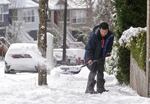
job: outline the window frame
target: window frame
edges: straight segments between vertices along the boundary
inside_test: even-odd
[[[73,10],[72,15],[72,23],[75,24],[81,24],[86,23],[86,11],[84,10]]]
[[[3,9],[3,5],[0,5],[0,22],[4,22],[4,18]]]
[[[26,23],[35,22],[35,12],[34,11],[36,10],[32,9],[25,9],[23,14],[23,18]]]

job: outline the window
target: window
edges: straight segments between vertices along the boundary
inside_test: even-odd
[[[49,11],[48,14],[48,21],[51,22],[51,11]]]
[[[0,22],[3,22],[3,6],[1,4],[0,9]]]
[[[64,21],[64,10],[60,11],[57,11],[60,21]],[[67,14],[67,21],[70,21],[70,11],[68,9]]]
[[[28,54],[24,54],[24,58],[33,58]]]
[[[4,14],[8,14],[8,5],[0,5],[0,22],[4,22]]]
[[[13,21],[17,21],[18,19],[17,15],[18,17],[18,13],[17,9],[14,9],[12,12],[12,19]]]
[[[3,19],[3,14],[0,14],[0,22],[1,22],[5,21]]]
[[[12,54],[12,58],[18,59],[19,58],[32,58],[31,55],[27,54]]]
[[[23,17],[26,23],[27,22],[34,22],[35,20],[35,15],[34,10],[24,10],[24,17]]]
[[[4,14],[8,14],[9,12],[8,5],[4,5],[3,8],[3,12]]]
[[[86,12],[83,10],[76,10],[72,11],[72,22],[75,23],[85,23],[86,19]]]
[[[12,22],[13,21],[17,21],[18,19],[17,15],[18,17],[18,13],[17,9],[11,9],[9,10],[9,14],[11,17]]]

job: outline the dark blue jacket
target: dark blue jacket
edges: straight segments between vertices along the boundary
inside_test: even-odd
[[[98,28],[99,27],[94,27],[93,31],[90,33],[90,36],[87,44],[85,48],[85,55],[84,59],[85,57],[85,62],[87,62],[89,60],[96,60],[101,58],[105,58],[106,56],[106,54],[111,52],[114,38],[114,35],[113,34],[110,30],[104,38],[105,42],[104,43],[104,48],[101,47],[101,38],[102,38],[100,34],[100,32]]]

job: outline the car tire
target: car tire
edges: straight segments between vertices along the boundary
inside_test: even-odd
[[[16,71],[13,69],[9,70],[5,70],[5,74],[16,74]]]
[[[7,74],[16,74],[16,73],[14,69],[8,69],[11,67],[8,67],[5,65],[4,73]]]
[[[4,72],[6,73],[10,73],[9,69],[5,66]]]

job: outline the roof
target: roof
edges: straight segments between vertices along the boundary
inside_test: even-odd
[[[87,6],[85,2],[82,1],[84,0],[67,0],[68,8],[69,9],[83,9],[87,8]],[[64,4],[63,6],[64,1],[63,3],[62,0],[58,1],[60,0],[49,0],[49,9],[54,10],[64,9]],[[61,4],[61,3],[62,3],[63,4]]]
[[[0,4],[8,4],[11,3],[7,0],[0,0]]]
[[[11,4],[10,4],[9,8],[11,9],[18,8],[32,8],[36,7],[36,8],[40,6],[35,2],[31,0],[9,0]]]

